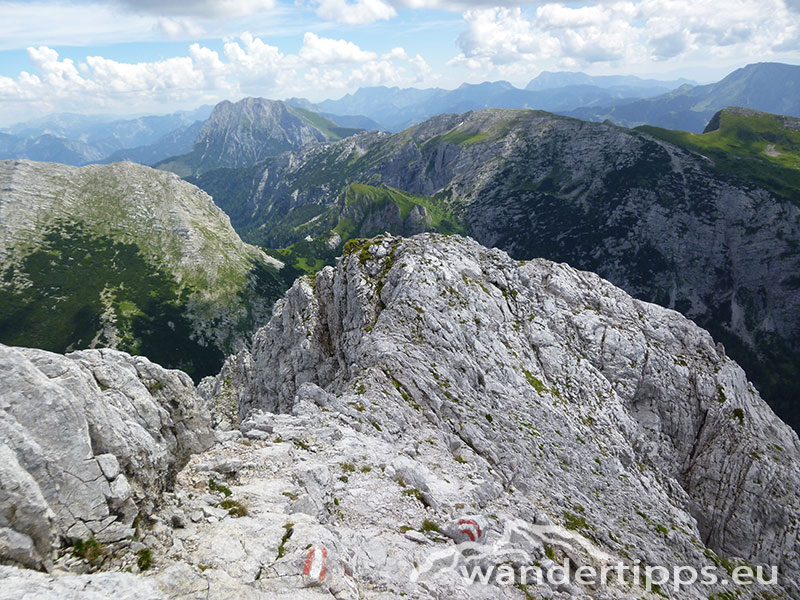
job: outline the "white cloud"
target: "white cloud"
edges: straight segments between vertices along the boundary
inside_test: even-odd
[[[326,90],[337,89],[341,89],[349,87],[348,78],[342,70],[336,69],[321,69],[316,67],[312,67],[305,73],[304,80],[308,86],[315,86]]]
[[[395,47],[389,52],[382,55],[381,58],[390,60],[395,59],[408,60],[408,55],[404,48],[400,47]]]
[[[278,30],[285,33],[287,24],[295,33],[307,30],[306,24],[292,16],[287,6],[291,0],[282,0],[282,5],[278,5],[276,0],[203,0],[199,1],[159,0],[0,0],[0,49],[22,49],[34,45],[97,46],[124,42],[161,41],[164,37],[189,41],[233,35],[245,28],[256,28],[261,31]]]
[[[141,40],[152,36],[154,28],[154,18],[127,14],[125,19],[120,18],[119,9],[112,5],[65,4],[54,0],[23,2],[4,2],[0,0],[0,49],[22,49],[34,45],[99,45],[124,41],[128,42]]]
[[[97,56],[88,56],[86,62],[92,77],[91,83],[106,91],[113,93],[154,93],[174,91],[178,92],[197,89],[201,87],[204,79],[201,71],[197,70],[191,57],[177,57],[158,62],[133,64],[123,63]]]
[[[779,49],[781,41],[792,39],[792,30],[797,31],[797,19],[792,17],[784,0],[719,0],[713,4],[688,0],[644,0],[637,8],[642,18],[646,19],[643,30],[654,57],[659,58],[679,57],[694,52],[706,57],[745,56],[764,58]]]
[[[299,56],[307,63],[313,65],[322,65],[365,62],[375,59],[377,55],[373,52],[364,51],[354,43],[341,39],[321,38],[312,32],[307,32],[304,37],[302,47],[299,52]]]
[[[664,34],[656,33],[649,38],[649,43],[653,56],[658,59],[666,59],[674,57],[684,53],[690,48],[692,41],[690,32],[686,28],[681,28]]]
[[[709,57],[763,57],[795,47],[800,43],[800,32],[787,7],[786,0],[721,0],[713,2],[693,0],[642,0],[638,2],[627,1],[603,2],[581,7],[569,7],[560,3],[545,3],[531,12],[519,8],[478,8],[465,11],[463,15],[467,28],[456,41],[462,52],[450,61],[450,65],[460,65],[489,74],[513,71],[515,63],[538,67],[582,68],[597,63],[632,66],[646,64],[652,60],[667,60],[690,56],[707,61]],[[412,2],[424,2],[428,0],[402,0]]]
[[[298,54],[284,54],[278,48],[247,32],[225,44],[221,53],[196,43],[189,46],[187,55],[150,62],[126,63],[99,56],[89,56],[79,62],[60,57],[57,51],[46,46],[28,48],[28,55],[32,68],[30,72],[22,72],[15,78],[0,76],[0,106],[5,120],[28,118],[36,113],[59,111],[98,112],[137,112],[174,110],[177,104],[188,107],[251,95],[275,98],[308,95],[318,100],[323,90],[371,85],[413,85],[430,74],[430,68],[420,55],[411,56],[400,46],[381,56],[362,49],[347,40],[322,38],[308,31]]]
[[[382,0],[357,0],[353,3],[346,0],[318,0],[317,15],[324,19],[350,25],[370,23],[381,20],[391,19],[397,15],[394,8]]]
[[[598,5],[575,8],[569,8],[561,4],[547,4],[536,9],[537,26],[544,29],[571,29],[598,26],[609,22],[612,14],[602,6]]]
[[[196,38],[205,34],[205,29],[198,23],[192,19],[178,18],[165,18],[158,18],[158,28],[171,38],[179,38],[194,37]]]
[[[260,90],[261,94],[278,89],[294,76],[296,67],[300,66],[299,59],[295,56],[285,55],[275,46],[270,45],[246,32],[240,36],[241,45],[236,42],[225,43],[224,54],[227,61],[225,68],[227,75],[241,88],[247,90]]]
[[[534,23],[525,18],[520,8],[491,8],[471,10],[464,13],[464,19],[467,23],[469,29],[460,35],[457,42],[463,52],[453,62],[466,64],[469,68],[477,68],[491,64],[499,65],[519,61],[531,61],[543,58],[551,58],[560,52],[560,43],[555,37],[543,34],[534,27]]]
[[[136,13],[148,13],[160,15],[179,16],[212,17],[235,17],[248,15],[272,9],[275,4],[275,0],[113,0],[118,4],[123,6]]]
[[[401,77],[400,72],[396,66],[388,61],[380,60],[382,61],[372,61],[364,65],[353,71],[348,82],[349,87],[363,87],[385,85],[394,85],[401,81]]]

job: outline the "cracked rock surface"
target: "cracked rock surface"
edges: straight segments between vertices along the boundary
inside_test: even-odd
[[[191,454],[206,449],[213,442],[208,413],[195,392],[191,379],[182,372],[166,370],[142,358],[111,350],[88,350],[64,356],[38,350],[0,346],[0,369],[3,379],[0,403],[0,541],[0,557],[34,568],[51,568],[53,550],[72,542],[94,538],[101,543],[119,542],[134,534],[133,523],[139,512],[150,514]]]

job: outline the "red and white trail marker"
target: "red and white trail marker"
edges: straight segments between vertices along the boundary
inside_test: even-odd
[[[326,547],[312,547],[308,552],[304,565],[303,575],[308,576],[321,582],[324,580],[328,570],[328,563],[327,559],[328,555]]]
[[[471,519],[460,519],[458,522],[459,531],[468,536],[471,540],[473,542],[477,541],[482,535],[482,530],[476,521]]]

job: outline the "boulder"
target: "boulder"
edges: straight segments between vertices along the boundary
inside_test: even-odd
[[[151,513],[191,454],[207,449],[215,439],[209,427],[209,415],[188,376],[181,372],[165,370],[143,358],[112,350],[87,350],[63,356],[40,350],[0,346],[0,520],[0,560],[36,568],[49,568],[52,551],[66,544],[93,538],[102,543],[118,542],[133,534],[133,521],[140,513]]]

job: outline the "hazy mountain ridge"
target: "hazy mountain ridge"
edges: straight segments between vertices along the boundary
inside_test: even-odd
[[[204,192],[168,173],[129,163],[76,168],[48,163],[6,161],[0,164],[0,255],[4,261],[0,289],[0,342],[60,351],[107,345],[145,355],[170,367],[180,367],[197,377],[215,371],[226,353],[242,346],[253,328],[268,314],[273,301],[286,287],[272,260],[255,248],[243,243],[231,227],[229,219]]]
[[[277,157],[247,169],[208,173],[195,180],[231,215],[234,226],[251,242],[274,247],[300,242],[315,257],[322,256],[301,239],[310,235],[318,246],[336,244],[348,224],[342,211],[349,187],[357,183],[423,197],[453,216],[452,221],[482,244],[503,248],[518,258],[547,257],[601,274],[636,296],[681,310],[723,338],[783,417],[798,426],[798,399],[792,382],[800,367],[799,282],[794,276],[800,266],[800,257],[792,250],[800,241],[798,206],[748,182],[713,170],[708,159],[646,134],[609,125],[583,122],[540,112],[491,110],[457,115],[442,115],[395,135],[371,133]]]
[[[716,112],[728,106],[736,106],[800,118],[800,66],[778,63],[756,63],[736,70],[717,83],[707,85],[680,88],[663,96],[599,108],[580,108],[567,113],[571,116],[588,120],[602,121],[608,119],[620,125],[627,126],[651,125],[671,129],[678,129],[700,133]]]
[[[545,73],[530,82],[527,88],[520,89],[505,81],[486,82],[478,84],[463,84],[452,91],[439,88],[418,89],[414,88],[382,87],[362,88],[337,100],[324,100],[317,105],[335,118],[338,114],[364,115],[376,121],[389,131],[397,131],[443,113],[456,113],[488,108],[527,108],[554,111],[566,111],[584,106],[601,105],[617,100],[629,100],[661,94],[677,86],[681,82],[663,82],[630,76],[610,77],[593,77],[580,73]]]
[[[0,133],[0,159],[26,159],[49,162],[57,162],[70,165],[81,165],[101,158],[103,154],[101,150],[96,149],[81,141],[62,138],[49,134],[45,134],[31,138]]]
[[[211,107],[204,106],[192,111],[181,111],[168,115],[148,116],[131,119],[121,119],[110,117],[65,114],[51,116],[15,125],[3,130],[6,134],[0,134],[0,159],[24,159],[53,162],[77,166],[95,162],[114,162],[109,156],[127,149],[137,149],[142,146],[151,146],[149,156],[155,152],[158,161],[169,155],[157,147],[163,139],[169,148],[169,141],[176,132],[190,127],[198,120],[205,120],[211,112]]]
[[[532,90],[550,89],[575,85],[590,85],[603,88],[610,88],[619,87],[649,89],[663,89],[668,90],[678,88],[684,85],[697,85],[694,81],[683,78],[670,81],[666,80],[646,79],[630,75],[617,75],[595,76],[580,72],[570,72],[564,71],[554,72],[544,71],[528,83],[525,89]]]
[[[103,164],[122,161],[129,161],[151,166],[169,157],[190,152],[205,121],[197,121],[192,124],[172,131],[152,144],[131,148],[127,148],[119,150],[97,162]]]

